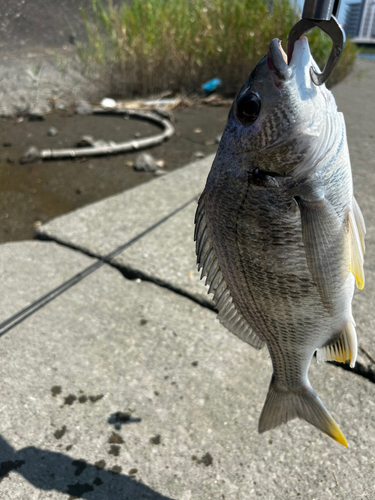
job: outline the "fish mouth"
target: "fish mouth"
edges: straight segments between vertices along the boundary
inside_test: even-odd
[[[287,80],[291,77],[292,71],[290,67],[287,63],[287,56],[285,52],[282,47],[280,39],[275,38],[271,42],[269,47],[269,51],[267,55],[267,62],[275,80],[275,83],[277,87],[281,85],[282,82]]]

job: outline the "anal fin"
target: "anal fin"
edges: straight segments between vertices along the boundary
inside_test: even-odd
[[[348,359],[350,362],[350,366],[354,368],[357,356],[357,337],[355,327],[352,321],[349,321],[343,330],[339,338],[332,343],[317,350],[317,362],[320,363],[324,361],[335,361],[345,363]]]

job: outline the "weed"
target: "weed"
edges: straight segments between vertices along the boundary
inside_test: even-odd
[[[77,44],[78,54],[92,78],[100,80],[107,94],[114,96],[150,95],[168,90],[175,92],[188,92],[197,91],[202,83],[214,77],[220,77],[223,83],[222,93],[235,93],[247,78],[252,69],[267,51],[270,41],[276,36],[286,42],[288,33],[299,17],[296,6],[291,0],[161,0],[134,0],[130,3],[123,3],[119,6],[114,6],[111,0],[91,0],[91,14],[81,8],[88,39],[87,44]],[[318,33],[311,33],[312,52],[316,55],[318,64],[324,64],[330,52],[329,43]],[[335,78],[340,80],[347,72],[355,59],[355,49],[351,43],[344,53]]]

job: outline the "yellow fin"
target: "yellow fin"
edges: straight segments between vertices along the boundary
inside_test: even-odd
[[[325,361],[335,361],[345,363],[348,359],[350,362],[350,366],[354,368],[357,356],[357,337],[355,327],[353,322],[349,321],[342,332],[339,338],[335,342],[320,349],[318,349],[317,358],[318,363]]]
[[[362,248],[362,252],[364,256],[365,250],[365,242],[366,228],[364,219],[360,208],[354,196],[353,199],[353,211],[355,219]]]
[[[318,397],[308,381],[304,385],[299,387],[294,391],[289,391],[278,387],[277,379],[273,376],[259,421],[258,430],[260,434],[270,429],[274,428],[295,418],[300,418],[305,420],[322,431],[336,441],[347,447],[347,442],[343,434],[337,424],[327,410],[322,402]]]
[[[363,289],[365,281],[364,277],[363,264],[363,251],[364,247],[362,245],[357,226],[355,218],[352,211],[349,211],[348,217],[349,225],[349,236],[350,258],[350,270],[354,276],[356,280],[356,284],[359,289]]]
[[[344,435],[334,420],[332,419],[330,423],[330,426],[329,431],[324,431],[326,434],[336,441],[342,445],[348,448],[348,444],[346,439]]]

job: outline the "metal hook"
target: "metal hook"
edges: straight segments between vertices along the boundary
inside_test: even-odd
[[[289,35],[287,45],[288,64],[292,57],[295,42],[305,33],[317,27],[329,35],[332,41],[333,46],[330,55],[322,73],[318,73],[314,68],[310,67],[310,73],[313,83],[318,86],[323,84],[327,80],[338,61],[345,44],[345,33],[333,15],[329,20],[318,20],[303,18],[293,27]]]

